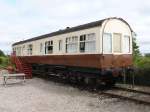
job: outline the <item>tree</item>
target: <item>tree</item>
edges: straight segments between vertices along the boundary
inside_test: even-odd
[[[136,39],[136,35],[137,36],[134,32],[132,36],[133,36],[133,61],[135,66],[138,66],[142,56],[139,50],[139,46],[137,44]]]
[[[139,46],[137,45],[136,38],[137,34],[134,32],[132,33],[133,39],[133,55],[134,59],[135,59],[142,56],[141,55],[141,54],[139,50]]]
[[[146,57],[150,57],[150,53],[146,53],[145,56]]]
[[[5,55],[1,49],[0,52],[0,56],[5,56]]]
[[[134,59],[135,59],[141,56],[141,54],[139,50],[139,46],[137,44],[135,36],[133,39],[133,55]]]

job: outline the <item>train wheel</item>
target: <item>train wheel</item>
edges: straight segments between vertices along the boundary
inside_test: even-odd
[[[113,87],[114,86],[116,82],[115,78],[110,78],[112,79],[108,79],[108,80],[104,82],[106,87]]]
[[[80,76],[78,78],[78,84],[80,85],[84,85],[85,84],[84,81],[84,77]]]
[[[90,87],[94,87],[96,84],[96,79],[95,78],[87,77],[84,79],[85,84],[89,86]]]

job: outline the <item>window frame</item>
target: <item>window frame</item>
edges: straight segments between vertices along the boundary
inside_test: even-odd
[[[44,52],[43,51],[43,43],[40,43],[40,53]]]
[[[103,37],[102,44],[103,42],[102,47],[103,48],[102,51],[104,54],[112,54],[113,52],[113,37],[112,33],[105,33],[107,32],[103,33]],[[104,39],[105,38],[104,35],[109,35],[111,39],[111,40],[110,44],[111,42],[110,48],[111,46],[110,52],[105,52],[104,49],[105,45],[104,47],[105,44]]]
[[[58,50],[61,51],[63,50],[63,40],[59,40],[58,43],[59,47]]]
[[[33,44],[28,44],[27,49],[27,53],[29,56],[33,55]]]
[[[50,41],[46,41],[45,44],[45,54],[53,54],[53,40],[48,40]]]
[[[79,52],[82,53],[95,53],[96,51],[96,33],[87,33],[89,34],[84,34],[80,35],[79,44]],[[95,44],[94,49],[93,51],[92,51],[88,49],[87,51],[86,49],[86,45],[87,43],[91,43],[94,42],[94,46]],[[89,38],[90,36],[89,35],[94,35],[93,38],[94,36],[94,40],[92,37],[91,41]],[[84,47],[82,47],[83,49],[82,51],[81,47],[82,44]],[[82,38],[84,39],[81,39]]]
[[[22,51],[22,55],[26,54],[25,53],[26,46],[24,45],[23,44]]]
[[[122,47],[123,53],[131,53],[131,42],[130,44],[131,40],[131,39],[129,35],[123,35],[123,45]],[[126,38],[128,37],[128,52],[126,52],[124,48],[125,42],[124,38],[125,39]]]
[[[78,36],[70,36],[72,37],[67,37],[66,40],[66,53],[76,53],[78,52],[78,40],[79,40]],[[76,47],[76,49],[71,51],[67,51],[70,50],[71,47],[69,46],[73,46],[74,44]],[[70,48],[69,49],[69,47],[70,47]],[[72,52],[72,51],[73,51],[74,52]]]
[[[85,53],[85,44],[86,36],[88,35],[84,34],[82,35],[80,35],[79,44],[79,52],[81,53]],[[83,46],[81,50],[81,48],[81,43],[84,47]],[[81,39],[82,37],[82,41]]]

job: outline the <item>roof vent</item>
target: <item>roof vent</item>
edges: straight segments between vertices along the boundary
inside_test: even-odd
[[[66,27],[66,29],[69,29],[71,27]]]

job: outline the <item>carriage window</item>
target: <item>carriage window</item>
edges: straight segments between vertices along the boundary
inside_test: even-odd
[[[43,50],[43,43],[40,43],[40,51],[42,54]]]
[[[16,47],[16,55],[18,55],[18,47]]]
[[[80,52],[95,52],[96,48],[96,38],[95,33],[90,33],[92,34],[82,35],[80,37]]]
[[[129,53],[130,51],[130,36],[125,35],[123,38],[123,52],[125,53]]]
[[[104,33],[103,38],[103,52],[106,53],[112,53],[112,37],[111,33]]]
[[[62,42],[64,41],[60,40],[59,41],[59,51],[62,51],[62,46],[63,48],[62,44],[64,44]]]
[[[16,51],[14,47],[13,50],[12,54],[15,55],[16,55]]]
[[[18,55],[21,56],[21,47],[18,47]]]
[[[13,52],[15,52],[15,48],[13,48]]]
[[[53,41],[49,41],[45,42],[45,54],[49,54],[53,53]]]
[[[78,50],[78,37],[76,36],[72,36],[74,37],[70,37],[66,38],[66,52],[69,53],[76,53]]]
[[[22,55],[26,54],[25,53],[25,45],[23,45],[22,51]]]
[[[28,55],[32,55],[33,45],[31,44],[29,44],[27,49]]]
[[[20,56],[21,54],[21,47],[17,47],[17,55]]]
[[[81,35],[80,38],[80,52],[85,52],[85,43],[86,35]]]
[[[121,34],[119,33],[114,33],[113,36],[113,52],[116,53],[121,53]]]

